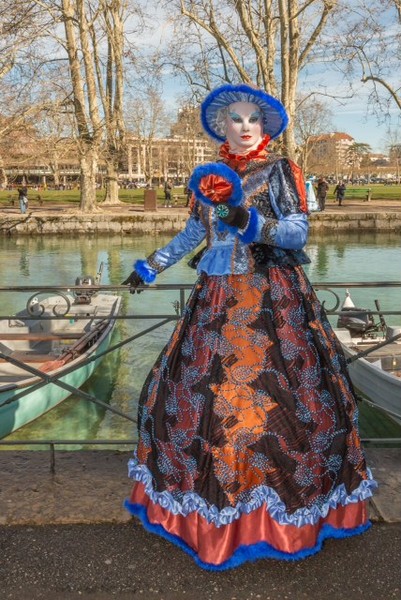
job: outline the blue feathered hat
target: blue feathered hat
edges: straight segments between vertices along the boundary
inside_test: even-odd
[[[263,132],[268,135],[273,139],[277,137],[286,129],[289,120],[285,108],[279,100],[271,96],[262,90],[250,86],[246,84],[232,85],[227,84],[217,88],[210,93],[201,104],[201,119],[204,130],[214,139],[219,142],[224,142],[226,139],[224,128],[224,118],[222,120],[220,110],[236,102],[249,102],[255,104],[261,109],[263,116]]]

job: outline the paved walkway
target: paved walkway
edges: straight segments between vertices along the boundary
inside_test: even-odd
[[[143,600],[398,600],[401,596],[399,559],[401,547],[401,525],[376,523],[365,535],[343,540],[328,540],[322,552],[303,561],[294,563],[265,560],[243,566],[235,570],[218,573],[204,571],[198,568],[186,554],[166,541],[148,533],[134,520],[130,523],[72,526],[11,527],[0,530],[0,560],[1,600]],[[99,496],[93,503],[103,502]]]
[[[127,477],[127,461],[130,454],[108,451],[56,452],[56,473],[51,475],[48,452],[0,451],[0,576],[1,598],[12,600],[59,600],[70,599],[107,600],[111,598],[154,600],[182,600],[186,598],[201,600],[282,600],[287,599],[351,600],[355,598],[388,600],[401,597],[399,574],[399,559],[401,547],[401,504],[399,491],[401,484],[401,449],[367,449],[367,459],[380,486],[370,507],[373,527],[366,535],[345,540],[328,540],[322,553],[303,561],[292,563],[265,560],[223,573],[205,572],[198,568],[187,555],[167,542],[146,532],[122,507],[123,500],[129,493],[131,484]]]

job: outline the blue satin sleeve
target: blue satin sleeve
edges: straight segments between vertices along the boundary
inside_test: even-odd
[[[155,251],[145,260],[138,260],[134,265],[135,269],[146,283],[150,283],[154,281],[158,273],[159,273],[177,262],[184,256],[196,248],[206,235],[206,229],[198,216],[191,215],[189,218],[183,231],[178,234],[165,246]]]
[[[299,213],[276,219],[265,219],[261,216],[260,233],[256,241],[285,249],[298,250],[302,249],[305,245],[307,241],[309,228],[307,216]]]

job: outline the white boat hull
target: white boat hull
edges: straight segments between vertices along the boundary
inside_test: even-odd
[[[347,365],[353,385],[374,404],[388,412],[390,416],[401,424],[401,379],[392,374],[385,371],[379,366],[369,362],[365,358],[361,358]],[[342,343],[342,345],[346,358],[355,356],[355,352]]]

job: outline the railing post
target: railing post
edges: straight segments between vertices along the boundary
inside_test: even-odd
[[[50,443],[50,471],[53,476],[55,473],[55,445],[54,443]]]

